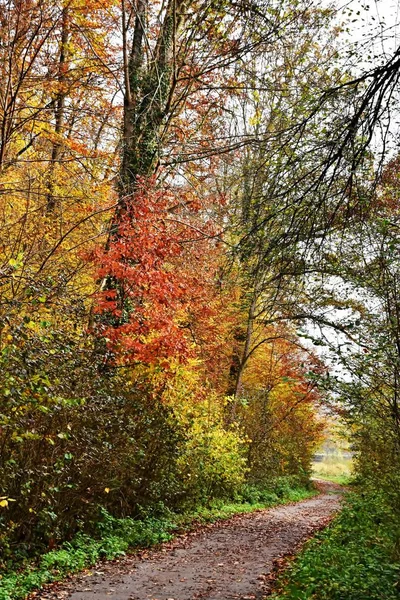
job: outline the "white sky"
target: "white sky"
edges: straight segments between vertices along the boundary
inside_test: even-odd
[[[344,24],[347,31],[339,37],[344,63],[353,65],[353,73],[358,74],[362,71],[368,70],[386,62],[389,58],[400,45],[400,0],[338,0],[334,2],[327,0],[320,0],[320,6],[336,6],[338,11],[337,23]],[[346,341],[344,336],[326,328],[322,331],[329,342],[335,345],[343,345]],[[391,126],[394,147],[398,153],[400,141],[400,124],[395,118]],[[314,348],[320,356],[325,358],[326,363],[332,366],[332,354],[320,347]],[[339,312],[333,310],[331,316],[335,318],[335,313],[339,320],[345,320],[351,317],[351,311],[343,311]],[[318,326],[309,324],[306,331],[320,339],[321,335]],[[332,370],[344,378],[349,379],[342,367],[337,367]],[[355,51],[352,59],[351,57],[352,51]],[[349,61],[345,60],[346,56],[349,56]],[[378,140],[375,145],[380,145]]]
[[[363,51],[364,60],[366,65],[376,66],[377,62],[384,62],[400,44],[400,0],[336,0],[339,22],[346,22],[348,31],[343,37],[345,41],[345,47],[348,43],[349,50],[353,44]],[[326,4],[326,0],[322,0],[322,4]]]

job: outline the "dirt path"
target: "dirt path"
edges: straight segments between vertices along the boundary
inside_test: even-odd
[[[273,568],[275,561],[286,555],[291,554],[318,529],[324,526],[339,507],[341,490],[338,485],[318,482],[322,493],[317,497],[298,503],[238,516],[180,537],[156,550],[129,557],[117,563],[106,563],[97,567],[93,573],[79,576],[60,588],[39,592],[35,597],[48,600],[64,599],[75,600],[236,600],[262,599],[268,591],[268,576]]]

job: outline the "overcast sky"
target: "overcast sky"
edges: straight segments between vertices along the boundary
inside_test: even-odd
[[[336,5],[338,12],[338,24],[346,23],[347,32],[340,36],[343,57],[349,52],[349,61],[345,60],[346,64],[353,64],[353,74],[370,69],[386,61],[400,45],[400,0],[374,0],[370,1],[358,0],[337,0],[333,3],[326,0],[320,0],[320,6],[327,6]],[[392,120],[390,121],[387,151],[388,157],[393,152],[398,153],[400,144],[400,124],[398,115],[392,115]],[[341,345],[349,341],[344,336],[324,327],[323,332],[330,344]],[[351,317],[351,310],[339,312],[333,309],[330,317],[345,320]],[[317,346],[318,354],[324,357],[327,363],[333,368],[332,355]],[[317,326],[309,324],[307,332],[317,337],[322,337]],[[337,366],[332,370],[346,379],[350,379],[343,368]],[[373,144],[379,150],[382,146],[378,135]],[[356,348],[351,343],[349,349]],[[352,50],[356,51],[350,59]],[[309,345],[305,340],[305,346]]]
[[[334,3],[338,9],[338,20],[347,24],[348,32],[344,36],[349,46],[355,44],[364,51],[365,62],[372,61],[376,66],[376,61],[387,59],[400,44],[400,0],[338,0]]]

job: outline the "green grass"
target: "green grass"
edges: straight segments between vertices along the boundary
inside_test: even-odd
[[[382,494],[376,493],[372,494],[350,493],[348,497],[345,507],[329,527],[310,541],[278,582],[279,591],[271,597],[275,600],[398,600],[400,596],[399,578],[400,574],[400,565],[396,551],[400,532],[398,521],[387,505]]]
[[[315,478],[340,484],[341,485],[349,485],[353,483],[353,479],[352,475],[313,475]]]
[[[283,478],[276,482],[274,486],[264,490],[253,486],[245,487],[238,501],[226,503],[214,501],[209,507],[201,507],[192,512],[178,515],[170,513],[166,519],[148,518],[140,521],[129,518],[117,519],[102,510],[102,518],[97,525],[98,534],[95,538],[82,534],[77,535],[72,542],[66,542],[58,549],[42,555],[38,560],[22,565],[16,565],[14,570],[0,576],[0,600],[22,600],[32,591],[47,583],[60,580],[71,574],[92,566],[101,559],[113,559],[139,547],[148,547],[171,539],[174,535],[199,525],[223,519],[227,519],[236,514],[246,513],[273,506],[302,500],[317,494],[315,490],[295,486],[290,481]]]
[[[228,519],[236,514],[249,513],[282,504],[287,504],[293,502],[298,502],[314,496],[318,494],[317,490],[305,488],[287,488],[284,493],[279,495],[269,490],[259,490],[255,487],[250,487],[250,495],[254,495],[256,499],[248,501],[242,501],[226,503],[216,501],[209,507],[200,507],[196,511],[182,515],[175,515],[175,523],[179,529],[184,529],[190,527],[197,523],[202,524]]]

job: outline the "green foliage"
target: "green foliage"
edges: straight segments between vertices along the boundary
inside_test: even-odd
[[[98,518],[98,506],[102,505],[118,517],[146,512],[146,506],[177,502],[178,472],[177,461],[184,435],[171,410],[163,405],[145,382],[131,383],[120,376],[110,376],[100,372],[97,365],[98,355],[84,335],[66,333],[53,327],[37,324],[28,319],[12,330],[13,341],[6,346],[0,356],[0,389],[4,398],[0,413],[1,441],[0,468],[0,498],[16,500],[0,507],[0,559],[5,566],[9,561],[29,556],[55,546],[81,530],[91,531]]]
[[[284,575],[282,582],[283,590],[273,596],[274,600],[344,600],[394,600],[399,598],[400,594],[399,584],[400,566],[396,553],[400,532],[398,521],[382,493],[354,493],[348,496],[344,509],[328,528],[316,536]]]
[[[290,475],[292,476],[285,476],[272,478],[268,483],[264,483],[261,485],[247,484],[240,490],[240,497],[243,501],[253,503],[261,503],[268,505],[279,504],[282,499],[286,501],[297,501],[302,499],[313,492],[313,488],[307,483],[305,483],[304,479],[298,476]]]

